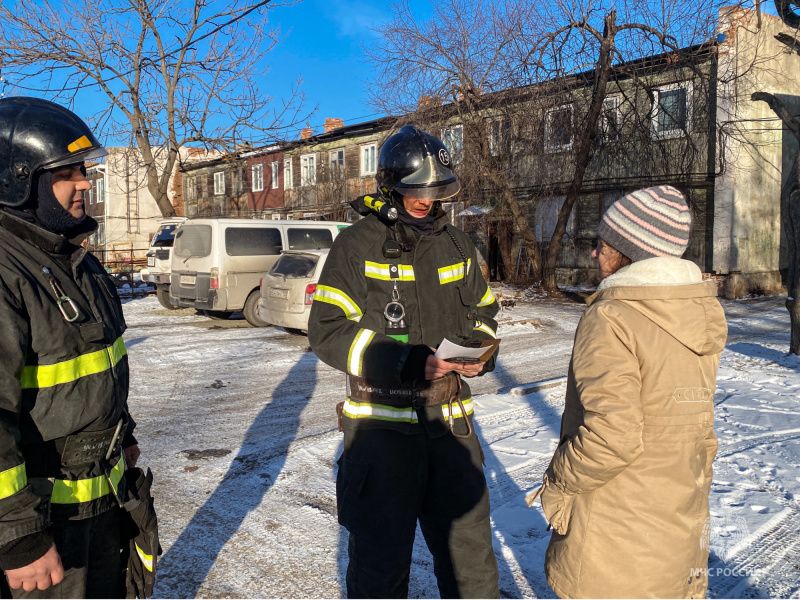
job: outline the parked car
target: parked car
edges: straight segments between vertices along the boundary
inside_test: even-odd
[[[316,221],[291,221],[244,219],[213,219],[201,218],[186,221],[177,231],[171,266],[170,302],[182,307],[193,307],[213,318],[228,318],[235,312],[241,311],[249,323],[255,326],[265,326],[269,324],[259,317],[256,305],[260,297],[259,280],[269,271],[284,250],[318,250],[330,248],[336,236],[348,223]]]
[[[259,317],[265,322],[285,328],[307,332],[310,311],[318,280],[328,255],[328,250],[297,251],[291,250],[283,252],[268,273],[262,278],[260,298],[257,305]]]
[[[170,302],[169,296],[171,253],[178,227],[187,219],[181,217],[159,219],[160,224],[151,241],[150,248],[146,255],[147,259],[147,267],[140,272],[143,281],[153,284],[156,288],[156,296],[163,307],[170,309],[179,308]]]

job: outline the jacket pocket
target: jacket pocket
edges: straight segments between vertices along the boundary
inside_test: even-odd
[[[358,533],[358,518],[363,512],[360,503],[361,494],[369,469],[369,465],[346,460],[343,454],[338,461],[339,467],[336,484],[338,522],[352,533]]]
[[[572,514],[575,496],[570,494],[565,494],[554,485],[546,477],[541,495],[542,506],[546,517],[552,528],[560,535],[566,535]]]

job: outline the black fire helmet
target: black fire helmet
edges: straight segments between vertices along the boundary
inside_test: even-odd
[[[406,125],[384,142],[379,153],[376,181],[381,192],[388,198],[395,192],[406,198],[424,200],[442,200],[454,196],[460,189],[460,185],[452,169],[451,156],[440,139],[412,125]]]
[[[13,207],[23,205],[29,198],[33,176],[38,170],[55,168],[105,156],[107,152],[98,141],[85,123],[71,111],[53,102],[31,97],[0,98],[0,204]]]

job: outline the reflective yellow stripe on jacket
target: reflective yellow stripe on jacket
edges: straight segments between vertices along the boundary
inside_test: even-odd
[[[349,351],[347,365],[348,372],[353,375],[361,376],[364,354],[369,344],[375,335],[374,331],[364,329],[360,329],[354,338]]]
[[[112,345],[101,350],[81,355],[73,359],[49,365],[29,365],[24,367],[21,377],[21,388],[26,389],[34,389],[51,387],[60,384],[72,382],[82,377],[99,373],[113,368],[126,354],[126,350],[123,338],[119,337]]]
[[[27,484],[27,477],[25,464],[23,463],[4,471],[0,472],[0,499],[6,498],[15,494],[24,488]]]
[[[438,269],[439,280],[442,285],[463,279],[465,278],[464,263],[463,262],[443,267]],[[467,262],[467,268],[466,273],[468,275],[471,264],[471,258]]]
[[[51,503],[56,504],[71,504],[91,501],[103,497],[112,491],[116,492],[125,470],[124,459],[121,455],[119,460],[112,470],[108,477],[104,475],[86,479],[76,480],[70,480],[54,479]]]
[[[365,261],[365,276],[369,278],[390,281],[390,264],[383,264],[369,261]],[[403,265],[398,265],[399,281],[415,281],[415,275],[412,265]]]
[[[344,403],[343,413],[350,418],[359,419],[369,418],[378,420],[403,423],[418,423],[417,412],[412,408],[401,408],[364,402],[355,402],[348,398]],[[454,418],[461,418],[463,415],[457,402],[452,402],[452,414]],[[468,415],[473,413],[473,404],[471,399],[467,399],[462,402]],[[443,404],[442,408],[445,418],[449,418],[450,412],[447,404]]]
[[[489,335],[496,340],[497,337],[496,332],[490,327],[486,324],[477,320],[473,329],[474,331],[480,331]]]
[[[363,317],[363,312],[353,300],[346,294],[342,291],[329,286],[318,285],[314,297],[314,301],[319,301],[337,306],[342,309],[348,319],[358,322]]]
[[[486,306],[492,304],[496,299],[491,289],[487,284],[487,290],[486,292],[480,301],[477,306],[480,307]]]

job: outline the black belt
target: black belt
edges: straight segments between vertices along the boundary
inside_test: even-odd
[[[352,401],[375,403],[402,408],[406,407],[419,408],[444,404],[458,400],[461,390],[461,377],[451,371],[443,377],[429,381],[417,381],[407,384],[388,384],[384,382],[373,382],[358,376],[348,375],[348,396]]]

